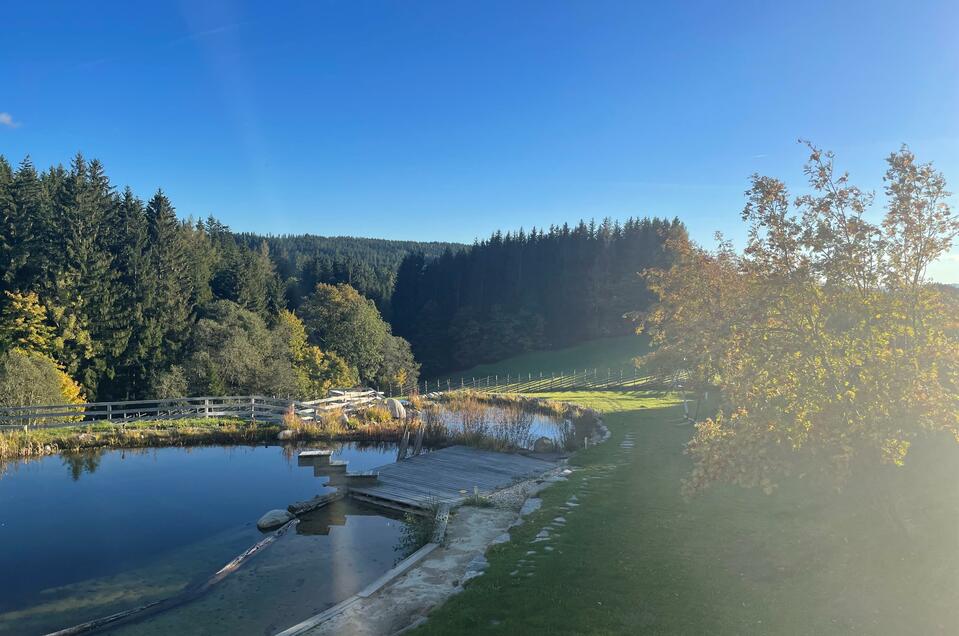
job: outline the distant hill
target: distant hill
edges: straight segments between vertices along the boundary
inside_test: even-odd
[[[237,240],[255,250],[265,241],[281,278],[286,284],[287,299],[291,307],[298,307],[303,296],[310,293],[317,283],[348,283],[364,295],[374,300],[382,312],[389,315],[389,301],[394,285],[398,266],[408,254],[416,252],[424,254],[429,261],[449,250],[456,253],[466,247],[462,244],[443,242],[423,242],[342,236],[328,237],[309,234],[272,236],[249,233],[236,233]]]

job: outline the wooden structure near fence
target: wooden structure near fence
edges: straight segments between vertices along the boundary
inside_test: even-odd
[[[94,423],[121,423],[138,421],[217,418],[233,418],[277,424],[290,409],[304,421],[316,421],[323,412],[340,409],[347,411],[355,409],[383,398],[383,393],[369,389],[354,391],[332,391],[330,396],[322,399],[305,401],[263,396],[231,396],[182,398],[12,407],[0,407],[0,430],[53,427]]]

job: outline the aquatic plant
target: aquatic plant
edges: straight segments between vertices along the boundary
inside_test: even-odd
[[[474,488],[473,493],[463,501],[462,505],[467,506],[471,506],[481,508],[489,508],[495,505],[492,500],[488,497],[483,496],[479,493],[478,488]]]
[[[436,532],[438,524],[437,516],[441,505],[434,497],[427,501],[427,506],[424,513],[417,513],[409,512],[405,513],[403,520],[404,525],[400,539],[395,549],[402,554],[400,559],[406,558],[427,544],[431,542]]]

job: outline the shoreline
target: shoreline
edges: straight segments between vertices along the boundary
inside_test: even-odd
[[[88,450],[117,450],[156,447],[187,447],[191,446],[296,442],[398,442],[402,435],[405,424],[397,422],[364,426],[354,430],[326,432],[298,431],[288,440],[278,440],[277,435],[284,429],[281,425],[212,418],[208,420],[168,420],[119,424],[86,424],[33,430],[26,432],[5,432],[0,435],[0,461],[27,460],[68,452],[80,452]]]

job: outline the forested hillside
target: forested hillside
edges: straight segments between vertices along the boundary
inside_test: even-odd
[[[466,246],[452,243],[403,241],[383,239],[352,237],[326,237],[307,234],[299,235],[264,236],[248,233],[238,233],[236,238],[250,249],[258,249],[265,241],[280,277],[284,281],[288,306],[298,308],[305,296],[312,292],[318,283],[348,284],[365,296],[373,300],[381,311],[388,314],[397,268],[408,253],[420,252],[427,258],[439,257],[446,249],[459,250]]]
[[[316,285],[331,280],[318,276],[291,295],[271,258],[269,242],[238,237],[217,220],[180,221],[171,202],[160,190],[146,203],[127,189],[119,194],[98,162],[76,157],[68,168],[57,166],[40,173],[28,158],[15,169],[0,156],[0,383],[7,387],[0,403],[78,398],[75,388],[38,394],[17,378],[57,367],[68,376],[63,382],[51,373],[49,386],[77,381],[85,398],[103,400],[207,394],[257,393],[316,397],[332,385],[402,383],[416,377],[417,368],[406,342],[393,336],[374,304],[347,286]],[[314,319],[303,320],[287,306],[291,296],[297,305],[306,302]],[[362,339],[366,348],[358,353],[342,343]],[[389,258],[370,265],[374,271]],[[330,333],[344,340],[331,343]]]
[[[644,218],[618,223],[607,220],[600,224],[580,222],[576,227],[563,226],[528,232],[498,233],[466,250],[455,253],[448,251],[435,260],[416,253],[405,258],[399,269],[392,299],[392,323],[397,334],[409,340],[426,374],[467,368],[476,364],[503,359],[530,350],[568,346],[591,338],[628,333],[633,326],[623,315],[647,307],[652,298],[638,272],[667,264],[671,256],[666,243],[670,236],[685,236],[686,229],[680,221]]]

